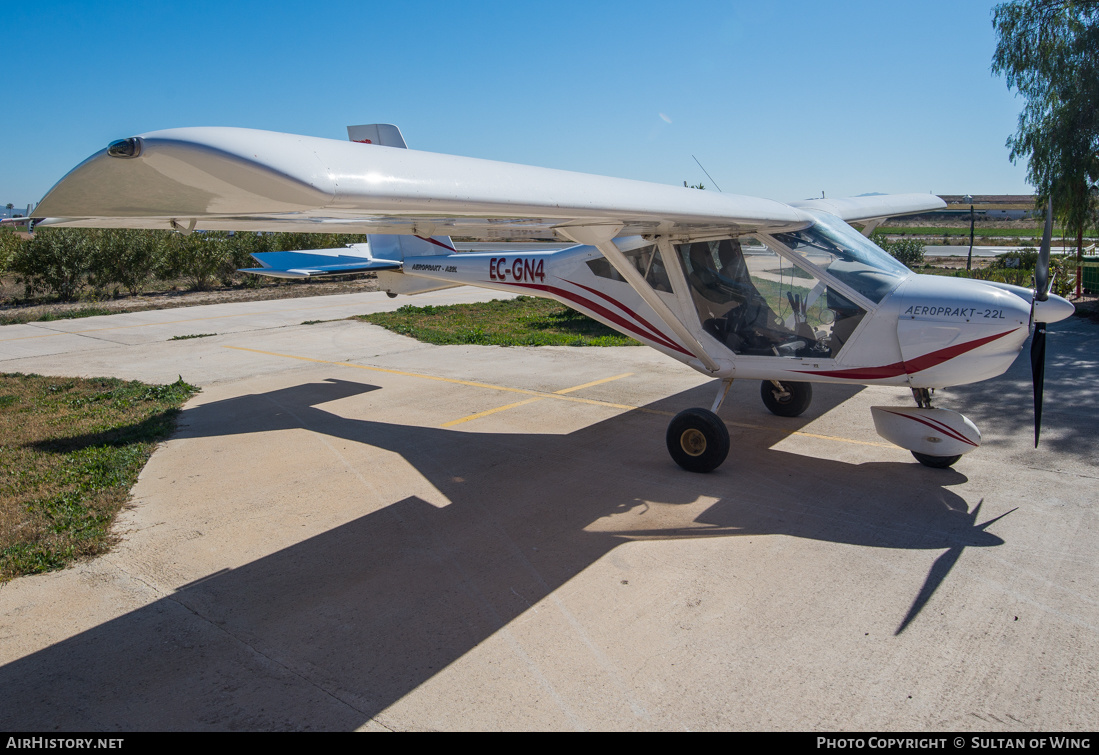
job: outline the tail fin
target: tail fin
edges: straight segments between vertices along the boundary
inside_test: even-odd
[[[407,148],[406,143],[398,127],[391,124],[372,124],[368,125],[347,126],[348,138],[353,142],[400,148]]]
[[[439,236],[428,238],[415,236],[370,234],[368,240],[371,254],[376,257],[388,260],[402,260],[407,256],[430,256],[457,253],[449,236]],[[359,143],[382,146],[407,149],[407,145],[398,127],[391,124],[367,124],[347,127],[349,140]]]

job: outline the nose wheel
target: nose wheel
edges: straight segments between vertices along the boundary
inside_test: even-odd
[[[724,422],[713,412],[700,408],[690,408],[679,413],[669,424],[666,437],[668,451],[677,464],[688,471],[704,473],[716,469],[727,457],[730,447],[730,438]]]
[[[961,458],[961,455],[942,456],[925,454],[914,451],[911,451],[912,455],[918,462],[927,467],[939,469],[945,469],[949,468]]]
[[[930,468],[941,469],[946,469],[951,467],[961,458],[961,454],[953,455],[936,455],[918,452],[913,450],[912,455],[919,463]],[[912,388],[912,393],[918,407],[928,409],[932,408],[933,389],[923,388]]]

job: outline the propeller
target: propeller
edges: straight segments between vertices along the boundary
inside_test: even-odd
[[[1035,426],[1034,430],[1035,448],[1037,448],[1040,434],[1043,397],[1047,323],[1043,322],[1036,322],[1032,340],[1031,357],[1034,399],[1034,408]],[[1047,301],[1049,297],[1050,285],[1050,251],[1052,231],[1052,203],[1051,198],[1047,204],[1044,232],[1035,271],[1035,289],[1032,305],[1031,318],[1033,322],[1035,312],[1035,303]]]

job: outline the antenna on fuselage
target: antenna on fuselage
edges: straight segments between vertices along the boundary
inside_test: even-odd
[[[692,157],[718,190],[719,192],[723,192],[722,191],[710,174],[706,170],[693,154]]]

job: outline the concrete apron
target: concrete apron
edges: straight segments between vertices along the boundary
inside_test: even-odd
[[[173,380],[180,374],[204,389],[185,409],[178,433],[151,458],[117,527],[123,540],[112,553],[61,572],[19,579],[0,587],[0,725],[11,730],[266,729],[970,729],[974,730],[1095,729],[1094,670],[1099,658],[1093,448],[1099,401],[1081,386],[1089,324],[1070,321],[1051,334],[1043,446],[1030,450],[1027,360],[999,380],[939,395],[938,405],[963,410],[981,426],[986,444],[949,471],[928,470],[874,434],[868,406],[911,401],[902,390],[817,385],[813,407],[796,421],[773,417],[760,405],[758,382],[736,383],[722,411],[734,442],[729,461],[710,476],[682,473],[663,449],[669,416],[688,406],[709,406],[715,387],[703,377],[644,347],[618,349],[431,347],[352,321],[296,326],[244,310],[230,333],[169,343],[161,322],[87,349],[80,334],[67,350],[0,358],[3,370]],[[386,306],[376,295],[349,307]]]

